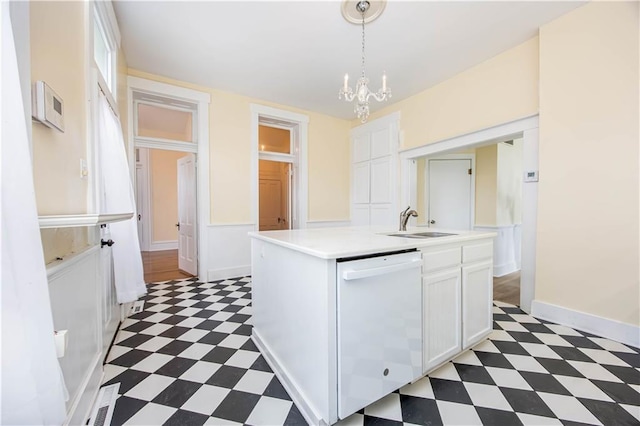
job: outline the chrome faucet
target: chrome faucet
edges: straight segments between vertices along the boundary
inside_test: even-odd
[[[400,218],[399,231],[406,231],[406,229],[407,223],[410,217],[418,217],[418,213],[414,210],[409,208],[411,207],[409,205],[405,210],[400,213]]]

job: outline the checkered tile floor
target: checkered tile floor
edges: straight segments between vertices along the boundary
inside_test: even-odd
[[[537,320],[511,305],[494,302],[494,331],[489,340],[464,353],[420,381],[402,388],[341,422],[346,425],[454,424],[523,425],[575,425],[579,424],[612,425],[640,425],[640,350],[562,326]],[[249,278],[203,283],[193,279],[150,284],[144,311],[129,318],[123,323],[105,364],[105,384],[120,383],[120,393],[111,424],[161,425],[244,424],[258,425],[307,424],[251,340],[251,286]]]

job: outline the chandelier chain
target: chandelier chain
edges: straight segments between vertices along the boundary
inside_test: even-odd
[[[362,25],[361,23],[362,29],[362,61],[361,65],[362,69],[362,77],[365,77],[365,11],[361,11],[362,17]]]

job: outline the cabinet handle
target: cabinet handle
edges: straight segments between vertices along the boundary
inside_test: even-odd
[[[343,272],[343,280],[346,281],[355,280],[392,273],[415,268],[420,268],[422,265],[422,259],[416,259],[408,262],[381,267],[359,270],[347,271]]]
[[[110,239],[106,241],[103,239],[101,239],[101,247],[102,249],[105,245],[111,247],[114,243],[115,242],[111,239]]]

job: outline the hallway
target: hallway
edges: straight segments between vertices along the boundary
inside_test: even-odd
[[[178,250],[164,250],[162,251],[146,251],[141,252],[143,262],[144,274],[144,279],[146,283],[165,281],[175,279],[191,278],[193,276],[178,269]]]
[[[518,306],[520,305],[520,270],[501,277],[493,277],[493,299],[502,302]]]

